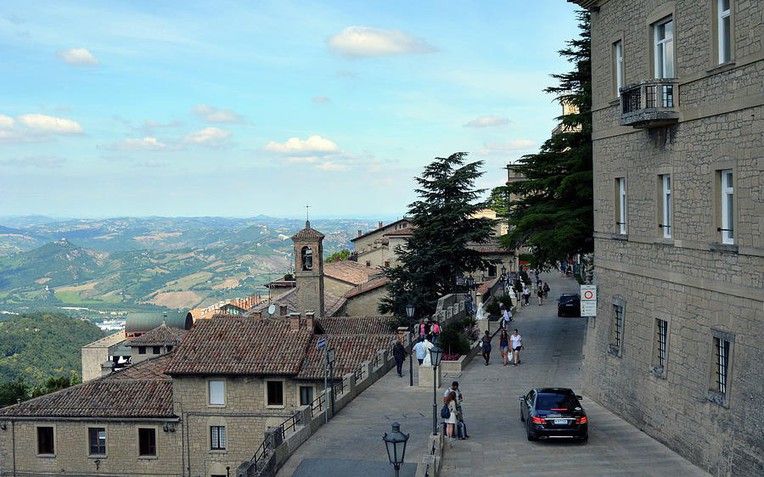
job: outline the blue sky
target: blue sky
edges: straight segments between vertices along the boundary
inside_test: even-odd
[[[508,1],[302,1],[82,1],[4,0],[0,6],[0,91],[0,216],[34,214],[75,217],[145,216],[302,216],[308,203],[314,217],[402,216],[415,197],[415,177],[433,158],[464,150],[485,163],[479,187],[492,188],[505,180],[504,165],[534,151],[548,138],[561,108],[542,89],[555,83],[549,74],[569,71],[572,66],[556,53],[579,34],[573,6],[564,0]]]

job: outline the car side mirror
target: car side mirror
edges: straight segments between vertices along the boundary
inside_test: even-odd
[[[582,396],[578,395],[576,395],[577,399],[581,400],[583,399]]]
[[[520,402],[525,402],[525,398],[524,396],[520,396],[519,399]]]

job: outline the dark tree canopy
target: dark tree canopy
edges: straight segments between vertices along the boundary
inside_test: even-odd
[[[545,142],[538,153],[524,156],[512,167],[525,178],[492,190],[491,206],[500,216],[509,217],[510,233],[502,239],[504,245],[512,249],[522,246],[529,247],[533,253],[534,265],[550,264],[565,257],[593,251],[593,196],[592,173],[591,108],[590,13],[581,10],[578,15],[581,34],[579,38],[567,42],[567,47],[558,52],[575,66],[571,72],[551,75],[558,80],[558,85],[546,88],[545,92],[555,94],[557,101],[564,107],[564,114],[560,118],[562,129]]]
[[[438,298],[453,291],[456,277],[468,272],[485,268],[486,264],[477,251],[467,248],[467,243],[484,243],[490,238],[492,224],[489,219],[473,217],[477,211],[484,209],[487,205],[479,198],[486,191],[474,188],[475,180],[483,174],[480,170],[483,161],[465,163],[467,153],[459,152],[445,158],[436,158],[432,163],[425,167],[421,177],[416,178],[419,186],[416,191],[420,199],[409,205],[408,216],[414,229],[405,249],[399,249],[398,266],[383,269],[390,282],[388,286],[388,297],[381,302],[379,309],[382,313],[392,312],[399,316],[405,316],[405,308],[408,303],[415,305],[417,316],[427,316],[435,311]]]

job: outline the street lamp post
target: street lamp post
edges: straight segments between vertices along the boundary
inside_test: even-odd
[[[406,305],[406,314],[408,318],[409,326],[409,332],[410,338],[409,342],[410,346],[409,358],[410,378],[410,386],[413,386],[413,362],[412,358],[413,350],[413,340],[414,332],[413,328],[414,324],[413,320],[415,312],[415,308],[413,304],[410,303]]]
[[[437,426],[437,369],[440,363],[442,355],[442,351],[438,344],[435,344],[430,350],[430,354],[433,372],[433,435],[437,435],[438,431]]]
[[[399,423],[395,422],[392,425],[392,433],[384,433],[383,440],[385,443],[389,461],[392,466],[393,464],[395,471],[395,476],[398,477],[400,468],[404,461],[406,446],[409,438],[409,434],[404,434],[400,431],[400,427]]]

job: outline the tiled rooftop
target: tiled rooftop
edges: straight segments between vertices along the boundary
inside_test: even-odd
[[[362,362],[372,359],[379,350],[391,350],[395,337],[391,335],[371,335],[363,336],[354,334],[352,335],[327,335],[314,337],[307,350],[302,368],[296,378],[307,380],[323,379],[324,375],[323,352],[316,349],[316,343],[319,338],[326,338],[328,348],[333,348],[335,353],[335,361],[333,366],[335,379],[341,378],[345,374],[355,372]]]
[[[372,275],[380,273],[378,269],[363,265],[351,260],[344,261],[324,263],[324,275],[331,278],[342,281],[355,286],[367,282]]]
[[[209,320],[197,322],[176,352],[166,372],[171,375],[193,375],[197,374],[218,375],[297,375],[304,355],[313,331],[304,328],[294,331],[290,330],[290,323],[289,319],[269,318],[237,317],[228,316],[224,317],[215,316]]]
[[[187,332],[187,330],[167,326],[163,324],[142,335],[129,341],[127,345],[131,347],[142,346],[176,346],[180,343]]]
[[[386,277],[380,277],[382,278],[377,278],[365,283],[358,285],[352,289],[347,291],[344,296],[346,298],[350,298],[376,289],[384,286],[389,283],[389,279]]]
[[[393,336],[396,332],[397,323],[395,317],[384,315],[376,315],[372,316],[346,317],[337,317],[320,319],[319,323],[326,334],[349,335],[359,335],[382,334]]]
[[[326,236],[320,232],[310,227],[310,222],[306,221],[305,228],[299,231],[294,235],[290,238],[294,241],[303,240],[307,239],[310,240],[322,239]]]
[[[171,353],[158,358],[145,361],[119,372],[14,405],[0,409],[0,416],[17,417],[29,417],[136,418],[174,417],[172,399],[172,383],[170,377],[162,373],[170,359]]]

